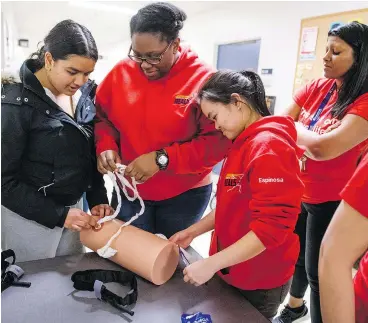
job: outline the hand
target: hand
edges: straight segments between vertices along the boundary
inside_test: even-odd
[[[331,125],[326,129],[324,133],[326,133],[330,132],[335,129],[339,127],[341,125],[341,121],[337,121],[337,122]]]
[[[109,171],[113,172],[117,167],[116,165],[117,163],[121,163],[121,159],[119,155],[116,151],[112,150],[107,150],[103,152],[98,156],[97,164],[97,168],[100,173],[105,174]]]
[[[169,238],[169,242],[170,241],[185,249],[188,247],[195,237],[194,234],[187,229],[185,230],[179,231]]]
[[[83,229],[90,229],[92,225],[93,227],[95,226],[97,222],[96,221],[93,217],[79,209],[75,208],[71,208],[68,212],[64,225],[64,227],[70,230],[75,231],[80,231]]]
[[[210,256],[209,258],[203,259],[193,263],[185,268],[183,272],[184,276],[184,281],[192,284],[196,286],[200,286],[200,285],[204,284],[212,278],[217,271],[217,267],[216,269],[212,264],[212,260]]]
[[[154,175],[159,171],[159,167],[156,163],[156,151],[150,153],[141,155],[129,164],[126,169],[124,174],[127,176],[134,177],[136,181],[142,183],[146,181]]]
[[[101,205],[97,205],[92,208],[91,211],[92,216],[95,216],[99,218],[100,219],[106,216],[112,215],[114,212],[114,210],[110,205],[106,204],[99,204]]]

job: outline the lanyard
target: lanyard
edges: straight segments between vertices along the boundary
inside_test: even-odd
[[[334,83],[334,84],[325,97],[318,108],[310,123],[308,127],[308,130],[313,129],[313,128],[319,119],[322,112],[325,107],[330,99],[332,94],[336,89],[336,83]]]

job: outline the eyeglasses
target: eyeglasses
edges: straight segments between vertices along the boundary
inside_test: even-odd
[[[128,57],[132,60],[138,63],[141,63],[146,62],[151,65],[156,65],[160,63],[163,57],[163,56],[167,51],[173,42],[174,41],[170,42],[163,52],[158,56],[154,57],[149,57],[145,58],[133,55],[130,54],[130,53],[132,49],[132,45],[131,45],[128,53]]]

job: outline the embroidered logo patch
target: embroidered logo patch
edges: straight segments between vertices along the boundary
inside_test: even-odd
[[[225,177],[225,187],[229,187],[230,188],[226,191],[228,192],[233,190],[237,187],[240,193],[242,188],[241,183],[241,181],[244,176],[244,174],[227,174]]]
[[[184,105],[189,103],[191,101],[192,97],[192,95],[188,96],[182,95],[176,95],[174,99],[174,104],[184,104]]]

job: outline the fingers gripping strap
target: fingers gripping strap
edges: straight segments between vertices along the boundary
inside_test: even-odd
[[[120,235],[122,228],[129,225],[145,212],[145,207],[144,203],[138,192],[137,187],[137,183],[135,179],[136,178],[132,178],[132,184],[125,178],[124,174],[126,166],[117,163],[117,168],[114,173],[108,171],[108,176],[112,181],[117,194],[118,201],[118,205],[115,212],[111,216],[107,216],[99,220],[97,223],[101,224],[105,222],[110,221],[116,218],[120,211],[122,202],[121,203],[120,187],[122,187],[123,192],[127,199],[132,202],[138,198],[139,202],[140,202],[141,210],[137,213],[127,222],[122,225],[118,230],[109,240],[104,247],[97,250],[97,252],[101,257],[105,258],[109,258],[115,255],[117,251],[110,247],[111,243]],[[127,191],[128,187],[133,193],[132,198]]]

